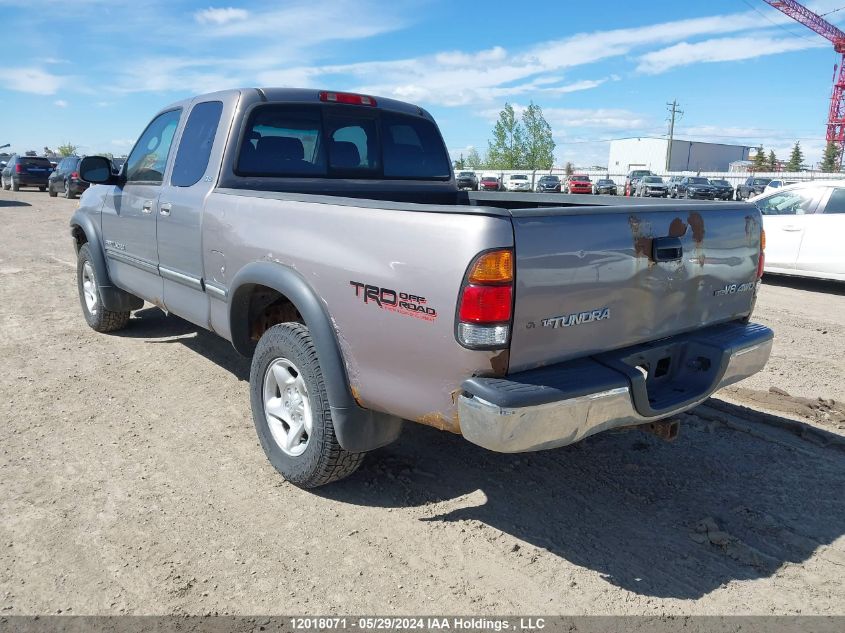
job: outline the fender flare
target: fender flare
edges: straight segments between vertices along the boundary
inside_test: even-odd
[[[270,288],[284,295],[296,308],[310,331],[324,379],[336,435],[341,447],[352,452],[364,452],[386,445],[399,438],[403,421],[395,416],[363,408],[357,404],[351,392],[343,356],[335,330],[325,305],[301,275],[290,267],[272,262],[262,261],[249,263],[239,270],[230,284],[229,319],[232,344],[239,353],[250,357],[256,345],[250,338],[249,325],[249,300],[254,286],[259,285]]]
[[[90,217],[81,211],[77,210],[70,219],[71,233],[75,240],[74,232],[77,228],[84,233],[92,257],[91,262],[94,267],[102,302],[105,309],[111,311],[122,312],[140,309],[144,303],[142,299],[123,290],[113,284],[108,273],[103,246],[98,230]]]

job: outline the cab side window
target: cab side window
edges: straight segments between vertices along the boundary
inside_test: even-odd
[[[172,186],[187,187],[194,185],[201,179],[207,168],[210,155],[220,119],[223,105],[221,101],[210,101],[194,105],[188,118],[183,132],[175,159],[171,181]]]
[[[841,214],[845,213],[845,189],[841,188],[834,188],[831,194],[824,211],[825,214]]]
[[[126,182],[141,182],[149,184],[162,184],[169,153],[182,110],[178,109],[163,113],[154,119],[143,133],[127,159]]]

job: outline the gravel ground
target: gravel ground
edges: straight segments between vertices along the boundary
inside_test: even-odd
[[[328,613],[763,614],[845,614],[845,454],[843,436],[845,291],[841,285],[767,280],[761,291],[756,317],[778,333],[772,361],[765,371],[683,417],[680,438],[670,445],[639,431],[607,433],[560,450],[513,456],[494,454],[433,429],[409,425],[398,443],[370,455],[359,473],[344,482],[309,493],[283,482],[264,459],[248,413],[247,364],[225,341],[150,307],[137,312],[127,330],[115,335],[96,335],[82,321],[75,284],[75,258],[66,225],[75,203],[32,191],[0,192],[0,420],[0,614]]]

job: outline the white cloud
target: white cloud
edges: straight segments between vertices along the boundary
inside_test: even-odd
[[[67,78],[52,74],[36,67],[0,67],[0,82],[5,88],[21,92],[45,95],[50,95],[54,94],[67,82]]]
[[[201,24],[208,24],[223,25],[232,22],[246,20],[249,16],[249,12],[243,9],[230,7],[222,8],[210,8],[195,12],[194,17],[197,22]]]
[[[743,36],[711,39],[691,44],[683,42],[641,56],[637,70],[649,74],[659,74],[675,68],[692,64],[745,60],[768,55],[828,46],[827,42],[821,39],[817,42],[795,38],[775,38],[767,36]]]
[[[54,100],[54,105],[61,108],[65,108],[68,106],[68,102],[64,100],[60,99],[55,101]]]

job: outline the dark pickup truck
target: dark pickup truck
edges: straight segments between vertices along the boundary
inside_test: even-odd
[[[132,327],[131,313],[147,301],[230,340],[237,351],[251,358],[250,407],[260,443],[273,466],[289,481],[308,488],[351,475],[367,452],[397,439],[405,419],[452,432],[493,451],[518,452],[561,447],[607,429],[637,426],[660,428],[666,418],[698,405],[718,389],[759,371],[769,358],[772,332],[750,322],[763,262],[762,218],[754,207],[734,204],[663,204],[590,195],[470,193],[459,191],[445,144],[431,115],[418,106],[379,97],[321,90],[271,89],[227,90],[180,101],[161,110],[146,127],[118,175],[106,157],[85,157],[79,174],[90,183],[69,223],[77,255],[77,283],[83,318],[98,333]],[[180,373],[170,378],[194,389],[203,378]]]
[[[763,193],[766,186],[770,183],[772,179],[767,177],[748,177],[744,183],[740,183],[736,188],[736,200],[746,200],[752,197]]]

